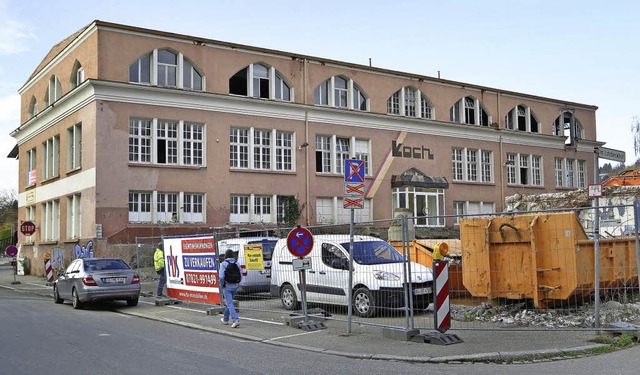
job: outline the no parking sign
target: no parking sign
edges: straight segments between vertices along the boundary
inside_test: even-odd
[[[314,241],[313,236],[309,230],[301,227],[297,227],[290,231],[287,237],[287,246],[291,254],[298,257],[303,257],[309,254],[313,247]]]

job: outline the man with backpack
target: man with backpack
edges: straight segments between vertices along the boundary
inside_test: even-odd
[[[221,319],[222,323],[226,325],[229,324],[229,319],[231,316],[232,322],[231,328],[237,328],[240,324],[238,315],[235,309],[233,302],[234,297],[238,290],[240,282],[242,281],[242,275],[240,269],[234,257],[234,253],[232,249],[227,249],[224,260],[220,265],[219,276],[220,288],[222,289],[225,302],[225,306],[223,316]]]

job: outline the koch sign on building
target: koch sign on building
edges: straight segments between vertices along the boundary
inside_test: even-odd
[[[625,153],[624,151],[616,150],[608,148],[602,147],[597,148],[598,157],[601,158],[609,160],[616,161],[623,163],[626,161]]]

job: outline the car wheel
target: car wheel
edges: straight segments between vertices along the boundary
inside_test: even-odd
[[[375,302],[373,297],[369,289],[365,288],[360,288],[355,291],[353,298],[353,307],[356,315],[360,317],[368,318],[374,316],[376,311]]]
[[[82,309],[83,305],[81,301],[79,300],[79,296],[77,290],[74,288],[73,287],[72,294],[72,304],[74,309]]]
[[[298,306],[298,302],[295,290],[293,288],[290,284],[287,284],[282,287],[280,295],[281,295],[281,301],[284,308],[288,310],[295,310]]]
[[[137,306],[139,301],[139,298],[136,298],[132,299],[128,299],[127,301],[127,305],[130,306]]]
[[[61,298],[60,298],[57,286],[55,285],[54,284],[53,291],[53,295],[54,303],[59,304],[63,303],[64,300]]]

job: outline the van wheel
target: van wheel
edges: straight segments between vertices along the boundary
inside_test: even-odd
[[[280,295],[281,295],[281,301],[284,308],[288,310],[294,310],[298,308],[298,302],[295,290],[290,284],[287,284],[282,287]]]
[[[355,312],[357,316],[365,318],[373,317],[375,314],[375,302],[373,297],[369,289],[365,288],[360,288],[355,291],[353,298],[353,307]]]

